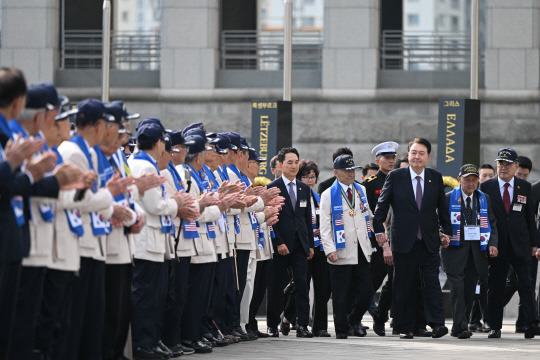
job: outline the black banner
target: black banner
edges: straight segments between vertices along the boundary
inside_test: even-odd
[[[437,169],[444,175],[451,176],[457,178],[460,167],[464,164],[470,163],[479,166],[480,158],[480,101],[469,99],[439,99],[439,106],[438,146]]]
[[[260,157],[268,159],[265,163],[261,163],[259,172],[259,176],[263,176],[273,180],[273,176],[270,170],[270,159],[275,156],[280,149],[292,145],[292,102],[285,101],[265,100],[256,100],[252,102],[252,129],[251,146],[256,149]]]

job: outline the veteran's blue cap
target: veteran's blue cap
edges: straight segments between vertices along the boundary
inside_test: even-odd
[[[40,82],[42,83],[31,84],[28,88],[26,96],[26,103],[25,107],[31,109],[36,109],[45,108],[49,110],[57,109],[61,106],[66,104],[70,100],[64,96],[59,96],[55,87],[53,83],[49,82]]]
[[[169,136],[165,134],[162,128],[158,124],[152,123],[141,125],[137,131],[137,140],[140,145],[141,143],[148,144],[148,143],[152,144],[158,141],[158,140],[162,140],[166,142],[170,140]]]
[[[353,157],[349,155],[340,155],[335,159],[334,164],[334,169],[347,170],[354,170],[362,167],[360,166],[355,165]]]
[[[505,161],[511,163],[518,161],[518,155],[516,151],[512,148],[504,148],[500,150],[499,151],[497,157],[495,160],[498,161]]]
[[[267,160],[264,158],[259,157],[259,156],[254,148],[250,148],[249,151],[249,156],[248,160],[254,160],[258,162],[263,162]]]
[[[206,139],[198,135],[190,135],[185,138],[186,142],[189,142],[188,148],[188,152],[191,154],[196,154],[206,150],[212,150],[212,148],[207,146],[206,145]]]

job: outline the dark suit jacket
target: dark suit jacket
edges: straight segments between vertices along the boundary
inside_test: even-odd
[[[413,190],[409,167],[392,170],[387,176],[377,204],[373,220],[374,233],[384,233],[384,228],[383,224],[386,219],[389,207],[393,207],[393,221],[391,229],[391,250],[400,253],[409,253],[416,242],[418,226],[420,226],[422,233],[422,237],[428,251],[432,253],[438,252],[440,245],[439,229],[446,234],[451,235],[451,226],[448,207],[446,205],[442,175],[436,170],[429,168],[425,168],[424,189],[421,209],[418,210]]]
[[[30,214],[28,204],[28,198],[31,196],[37,196],[57,198],[59,190],[58,182],[54,176],[48,176],[32,184],[26,174],[16,170],[13,175],[13,181],[6,183],[0,183],[0,262],[14,262],[21,261],[23,257],[28,256],[30,249],[30,243],[29,224]],[[24,213],[26,221],[22,227],[17,226],[14,213],[9,200],[14,196],[22,196],[24,200]],[[4,148],[9,138],[7,135],[0,132],[0,142]]]
[[[309,249],[314,247],[314,242],[312,226],[311,209],[311,205],[310,201],[311,191],[308,185],[296,179],[297,193],[296,205],[294,212],[289,195],[281,176],[266,186],[269,188],[278,187],[281,192],[281,196],[285,197],[285,204],[280,211],[278,215],[278,222],[273,227],[275,234],[275,238],[272,242],[276,253],[278,245],[285,244],[290,252],[294,251],[298,238],[307,258],[309,254]],[[301,199],[307,202],[306,207],[300,207]]]
[[[497,222],[496,218],[492,209],[491,197],[487,194],[485,194],[487,199],[488,207],[488,218],[491,228],[491,234],[490,239],[488,243],[488,246],[498,247],[498,239]],[[463,230],[464,223],[465,222],[461,221],[460,228],[461,229],[460,234],[460,245],[463,240],[464,231]],[[446,193],[446,206],[449,210],[450,202],[450,198],[451,192]],[[476,196],[475,196],[473,201],[477,201]],[[462,214],[462,220],[464,215]],[[468,259],[464,259],[465,262]]]
[[[336,178],[337,177],[333,176],[332,177],[321,182],[318,187],[317,192],[317,193],[321,195],[324,191],[331,187],[334,182],[335,182]]]
[[[524,180],[514,177],[514,191],[510,211],[507,215],[503,202],[499,187],[498,176],[481,183],[480,189],[491,197],[493,211],[497,220],[499,256],[504,256],[509,245],[517,256],[525,256],[531,254],[531,247],[539,246],[539,240],[538,231],[535,224],[534,219],[535,210],[533,208],[535,202],[532,193],[531,184]],[[527,202],[522,206],[521,211],[514,211],[513,207],[517,202],[518,194],[527,197]]]
[[[532,190],[534,201],[533,209],[535,213],[535,215],[538,211],[538,209],[540,202],[540,180],[532,185]]]

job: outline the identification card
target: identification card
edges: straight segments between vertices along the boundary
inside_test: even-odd
[[[476,241],[480,240],[480,226],[464,226],[464,240],[469,241]]]
[[[517,204],[519,203],[515,203],[513,206],[512,210],[515,211],[520,211],[522,210],[522,206],[523,206],[521,203]]]
[[[307,201],[305,200],[300,200],[300,204],[299,202],[300,207],[307,207]]]

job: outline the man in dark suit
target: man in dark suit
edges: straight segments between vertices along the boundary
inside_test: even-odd
[[[445,204],[444,187],[441,174],[435,170],[425,167],[430,158],[431,144],[426,139],[417,138],[409,143],[408,153],[410,167],[397,169],[388,174],[376,207],[373,224],[378,243],[381,247],[387,240],[383,224],[386,219],[389,207],[393,207],[393,221],[391,230],[393,258],[395,271],[393,284],[394,324],[404,339],[412,339],[415,320],[415,274],[419,267],[425,287],[423,295],[428,323],[433,329],[432,337],[437,338],[447,334],[448,330],[444,325],[444,313],[442,305],[442,293],[438,277],[440,264],[439,245],[448,246],[451,227],[448,210]],[[442,230],[439,234],[439,226]]]
[[[281,191],[281,195],[285,197],[285,204],[279,213],[277,224],[273,226],[275,236],[273,240],[274,256],[271,263],[267,305],[267,322],[269,334],[274,337],[279,337],[277,327],[280,321],[280,314],[282,310],[282,302],[283,290],[287,280],[287,268],[290,267],[295,284],[296,310],[298,318],[297,325],[297,337],[310,337],[314,335],[307,329],[309,318],[309,298],[307,282],[307,261],[313,257],[314,249],[314,237],[313,237],[310,199],[311,193],[309,186],[295,179],[299,169],[299,154],[295,148],[282,148],[278,155],[278,161],[282,171],[282,176],[269,184],[267,188],[278,187]]]
[[[496,257],[498,253],[497,246],[497,236],[496,219],[492,211],[490,197],[478,191],[479,179],[479,172],[477,166],[470,164],[466,164],[461,167],[458,179],[460,183],[459,187],[446,194],[446,205],[449,209],[453,232],[451,237],[450,246],[441,250],[443,268],[447,274],[451,292],[453,315],[453,324],[451,335],[460,339],[466,339],[471,337],[472,333],[468,328],[468,321],[475,293],[476,285],[479,277],[487,276],[488,270],[487,256]]]
[[[517,278],[518,291],[521,301],[521,308],[525,325],[524,338],[533,338],[537,330],[534,324],[534,292],[531,282],[530,270],[531,264],[531,254],[536,254],[539,239],[534,219],[535,209],[533,209],[534,200],[530,183],[514,176],[518,167],[518,156],[516,151],[510,147],[498,151],[497,164],[497,177],[486,181],[482,183],[480,189],[491,197],[494,214],[497,219],[499,257],[489,259],[488,286],[488,318],[491,329],[488,338],[500,338],[502,323],[504,303],[505,282],[509,267],[511,264]]]

